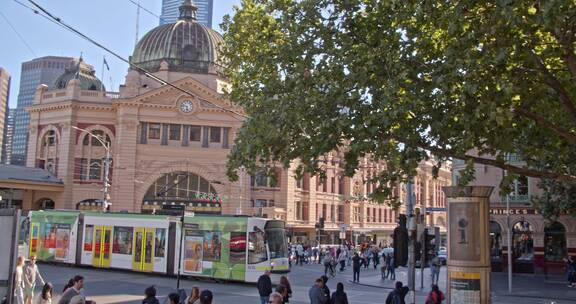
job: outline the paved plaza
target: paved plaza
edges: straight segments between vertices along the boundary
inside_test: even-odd
[[[163,302],[168,293],[174,290],[176,285],[176,279],[159,275],[143,274],[112,270],[102,270],[87,268],[80,268],[42,264],[40,269],[45,278],[55,284],[55,289],[58,294],[68,279],[77,274],[82,274],[85,278],[85,293],[89,299],[94,300],[99,304],[125,303],[130,304],[141,303],[143,291],[147,286],[153,285],[157,287],[160,301]],[[512,296],[507,294],[507,281],[505,272],[492,275],[493,294],[492,303],[550,304],[569,303],[576,303],[576,289],[569,288],[560,281],[553,281],[534,276],[518,275],[514,277],[515,289]],[[337,273],[336,278],[329,280],[328,285],[331,291],[335,290],[336,283],[343,281],[350,303],[384,303],[386,296],[391,289],[393,282],[389,280],[381,280],[379,271],[370,270],[362,270],[359,284],[352,283],[352,274],[350,266],[344,273]],[[258,303],[259,299],[255,285],[249,284],[222,282],[214,282],[202,280],[184,279],[180,284],[188,293],[193,286],[197,286],[201,289],[209,289],[213,291],[215,296],[215,303],[232,303],[236,304],[251,303]],[[293,266],[289,276],[294,293],[291,303],[308,303],[308,290],[315,278],[323,274],[323,267],[315,264],[300,266]],[[429,273],[427,268],[424,273],[424,289],[416,291],[416,303],[424,303],[426,294],[429,289]],[[397,271],[397,279],[406,282],[406,270],[400,267]],[[441,290],[445,290],[445,268],[443,268],[440,282]],[[420,289],[420,270],[417,268],[417,288]],[[407,303],[411,303],[410,298],[410,293],[407,298]]]

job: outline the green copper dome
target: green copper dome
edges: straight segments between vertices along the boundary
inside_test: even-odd
[[[95,72],[93,68],[89,65],[83,62],[82,58],[80,58],[77,63],[70,68],[67,68],[64,73],[57,78],[54,82],[52,89],[65,89],[67,85],[70,80],[75,79],[79,80],[81,89],[86,90],[105,91],[105,87],[103,86],[101,81],[95,76]]]
[[[216,74],[220,73],[221,68],[218,63],[221,59],[217,48],[223,43],[223,39],[221,35],[215,31],[197,22],[196,21],[196,7],[192,5],[190,0],[184,0],[180,8],[180,16],[178,21],[174,23],[161,25],[148,32],[137,44],[130,60],[134,64],[150,72],[157,72],[160,68],[161,62],[165,61],[168,65],[168,70],[173,71],[192,73],[205,73]]]

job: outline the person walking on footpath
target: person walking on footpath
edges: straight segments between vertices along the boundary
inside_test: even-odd
[[[17,304],[24,304],[24,287],[25,289],[23,275],[24,267],[24,257],[20,256],[19,256],[17,260],[16,266],[14,274],[14,303]]]
[[[360,269],[361,265],[360,258],[358,254],[359,253],[355,253],[353,258],[352,259],[353,277],[353,282],[359,282]]]
[[[26,304],[32,304],[34,297],[34,292],[37,280],[39,279],[42,286],[44,286],[45,282],[40,273],[36,264],[36,256],[31,254],[29,263],[23,268],[24,293],[24,300]]]
[[[333,304],[348,304],[347,294],[344,291],[344,287],[343,283],[339,282],[337,284],[337,290],[332,294],[330,303]]]
[[[334,271],[332,263],[333,263],[332,256],[331,254],[327,253],[324,256],[323,262],[324,268],[324,276],[326,276],[329,270],[332,277],[334,277]]]
[[[432,284],[438,284],[439,277],[440,271],[440,262],[437,256],[436,255],[431,259],[430,264],[431,280]]]
[[[403,286],[402,282],[398,281],[395,284],[395,289],[388,294],[385,304],[406,304],[405,301],[405,297],[409,291],[409,287]]]
[[[270,277],[270,271],[266,270],[264,274],[260,276],[257,282],[257,286],[260,298],[260,300],[261,304],[268,304],[270,294],[272,293],[272,283]]]
[[[74,285],[66,290],[61,296],[59,302],[58,300],[58,304],[70,304],[72,298],[76,296],[81,296],[81,292],[80,292],[84,285],[84,277],[80,276],[81,275],[77,275],[73,278],[74,284]]]
[[[35,303],[38,304],[51,304],[52,302],[52,297],[53,285],[50,283],[45,283],[43,287],[40,295]]]
[[[438,285],[434,284],[433,283],[432,288],[428,295],[425,303],[428,304],[441,304],[442,302],[445,298],[444,294],[440,291]]]
[[[143,299],[142,304],[159,304],[159,302],[157,298],[156,299],[156,294],[157,292],[154,286],[150,286],[146,288],[144,292],[145,296],[145,299]]]
[[[198,287],[193,287],[191,291],[191,295],[186,299],[186,304],[198,304],[200,301],[200,291]]]
[[[317,280],[316,278],[315,284],[310,288],[309,293],[310,304],[328,304],[328,299],[325,294],[323,289],[324,285],[324,282],[322,278],[318,278]]]
[[[299,242],[296,248],[297,254],[297,263],[298,265],[298,262],[301,267],[303,265],[304,257],[304,249],[302,244],[300,243]]]
[[[285,303],[289,303],[289,300],[292,296],[292,292],[291,285],[287,277],[285,276],[281,276],[280,281],[280,285],[283,285],[286,289],[286,296],[284,296],[284,298],[283,302]]]
[[[346,256],[346,252],[345,250],[341,250],[339,255],[338,257],[338,261],[340,264],[340,272],[343,272],[345,270]]]
[[[395,260],[393,255],[391,255],[390,258],[390,263],[388,267],[388,268],[387,279],[389,274],[390,281],[391,280],[395,280]]]
[[[331,299],[330,297],[331,295],[330,290],[327,284],[327,283],[329,279],[327,276],[322,276],[321,278],[323,281],[323,288],[322,288],[325,295],[328,300],[329,303]]]

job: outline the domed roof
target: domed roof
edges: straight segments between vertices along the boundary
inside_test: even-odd
[[[83,62],[83,58],[79,58],[76,64],[71,67],[66,69],[64,73],[57,78],[56,79],[51,89],[65,89],[67,85],[70,80],[75,79],[79,80],[81,89],[86,90],[105,91],[105,88],[100,80],[95,76],[95,72],[93,68],[89,65]]]
[[[223,38],[220,34],[200,23],[196,22],[196,12],[197,8],[192,4],[190,0],[184,0],[180,8],[180,17],[175,23],[171,23],[158,26],[147,33],[137,44],[130,60],[134,64],[151,72],[155,72],[159,70],[162,62],[168,63],[168,70],[175,71],[193,73],[203,73],[218,74],[221,70],[219,63],[221,60],[218,48],[223,42]]]

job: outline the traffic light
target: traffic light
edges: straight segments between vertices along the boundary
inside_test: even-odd
[[[428,233],[428,229],[424,229],[424,236],[422,240],[424,244],[423,252],[425,255],[424,254],[425,260],[425,264],[427,265],[432,258],[436,255],[438,249],[436,246],[436,241],[435,234],[430,234]]]
[[[399,226],[394,229],[393,241],[394,249],[394,262],[395,266],[401,266],[405,267],[408,261],[408,233],[406,225],[406,216],[400,213],[399,218]]]
[[[325,225],[325,221],[324,217],[320,217],[319,222],[319,229],[324,229]]]

